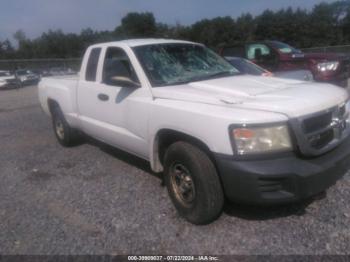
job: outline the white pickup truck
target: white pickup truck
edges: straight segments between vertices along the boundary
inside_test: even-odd
[[[220,215],[225,199],[241,203],[265,205],[286,203],[299,201],[324,191],[346,173],[350,163],[350,135],[348,93],[344,90],[332,85],[264,77],[243,75],[227,61],[201,44],[183,41],[158,39],[140,39],[93,45],[87,49],[78,78],[72,77],[44,78],[39,85],[39,95],[42,108],[52,117],[54,131],[59,142],[64,146],[72,146],[83,133],[149,161],[153,172],[163,172],[165,182],[174,205],[182,216],[194,224],[210,223]]]

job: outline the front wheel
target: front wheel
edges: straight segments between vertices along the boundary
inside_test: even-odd
[[[176,142],[170,146],[165,155],[164,162],[165,169],[164,173],[165,177],[165,183],[173,203],[181,216],[193,224],[208,224],[217,218],[220,214],[223,208],[224,200],[224,195],[220,181],[214,165],[206,153],[197,147],[187,142]]]

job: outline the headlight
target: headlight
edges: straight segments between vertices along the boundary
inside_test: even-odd
[[[322,72],[327,71],[336,71],[339,65],[339,62],[335,61],[331,62],[326,62],[318,63],[317,66],[318,70]]]
[[[267,127],[249,127],[232,128],[230,132],[234,142],[234,146],[237,154],[242,155],[250,154],[265,153],[285,151],[290,151],[292,148],[292,144],[288,128],[285,124],[278,125]]]

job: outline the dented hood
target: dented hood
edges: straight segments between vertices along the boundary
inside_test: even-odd
[[[344,89],[328,84],[324,84],[268,77],[250,76],[233,76],[229,77],[189,83],[182,85],[170,86],[153,88],[153,94],[155,98],[185,101],[229,107],[233,107],[272,112],[284,114],[290,117],[296,117],[323,110],[344,102],[348,98],[348,93]]]

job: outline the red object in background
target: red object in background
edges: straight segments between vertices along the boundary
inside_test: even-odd
[[[332,53],[305,53],[284,43],[276,41],[256,41],[258,42],[244,43],[223,47],[220,51],[221,56],[232,56],[245,58],[271,72],[284,72],[296,70],[309,70],[312,74],[315,81],[332,83],[343,87],[347,86],[350,70],[350,57],[342,54]]]
[[[275,76],[274,75],[273,73],[266,70],[266,72],[262,74],[262,76],[271,77]]]

